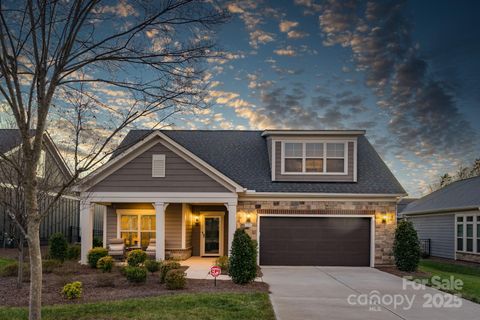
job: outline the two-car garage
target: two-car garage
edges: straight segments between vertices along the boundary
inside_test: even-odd
[[[297,266],[371,266],[372,244],[372,217],[332,217],[324,216],[320,217],[304,216],[259,216],[259,251],[260,265]]]

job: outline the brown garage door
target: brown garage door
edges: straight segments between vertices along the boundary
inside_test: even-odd
[[[370,266],[370,218],[306,217],[260,217],[260,265],[301,266]]]

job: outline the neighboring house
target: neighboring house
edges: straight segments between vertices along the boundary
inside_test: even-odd
[[[433,256],[452,259],[480,262],[480,176],[454,182],[408,205],[403,212],[405,218],[413,222],[420,239],[425,240],[430,239],[430,254]]]
[[[86,264],[87,252],[91,247],[92,221],[95,205],[104,205],[105,240],[123,237],[127,246],[145,248],[151,238],[156,238],[156,259],[173,257],[183,259],[193,256],[216,256],[229,254],[235,229],[242,227],[259,243],[259,264],[264,265],[300,265],[367,266],[392,263],[393,236],[396,224],[396,201],[407,194],[365,137],[365,131],[310,131],[296,130],[236,131],[134,130],[127,135],[110,161],[83,179],[79,188],[81,192],[82,262]]]
[[[46,244],[50,235],[57,232],[62,232],[66,237],[75,241],[73,235],[78,234],[79,222],[79,202],[78,197],[71,195],[65,195],[58,202],[48,213],[41,224],[40,235],[42,244]],[[17,195],[21,195],[16,177],[9,170],[5,161],[0,161],[0,192],[2,192],[0,199],[0,247],[10,246],[14,245],[13,239],[18,239],[19,231],[15,223],[10,217],[8,213],[12,205],[19,207],[14,202]],[[47,132],[44,136],[43,148],[40,159],[39,168],[37,174],[41,185],[43,179],[68,179],[71,174],[64,160]],[[19,153],[19,149],[21,146],[21,141],[19,131],[15,129],[0,129],[0,153],[15,160]],[[46,202],[40,201],[40,207],[44,206]],[[30,132],[33,138],[34,131]]]
[[[397,219],[402,219],[403,217],[403,212],[408,205],[413,202],[419,199],[417,198],[402,198],[397,204]]]

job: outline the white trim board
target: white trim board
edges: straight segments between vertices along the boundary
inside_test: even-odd
[[[256,236],[258,243],[257,260],[260,264],[260,229],[261,221],[260,223],[262,217],[314,217],[321,218],[319,217],[354,218],[368,218],[371,220],[370,223],[370,267],[375,267],[375,215],[345,215],[323,214],[257,214],[257,227]]]

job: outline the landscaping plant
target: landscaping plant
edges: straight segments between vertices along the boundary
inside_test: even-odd
[[[104,272],[111,272],[111,271],[113,267],[113,258],[110,256],[106,256],[101,258],[97,261],[97,266],[96,264],[97,269],[101,269]]]
[[[81,246],[79,245],[70,245],[67,250],[67,254],[66,258],[69,260],[77,260],[80,258],[81,250]]]
[[[223,272],[228,273],[229,267],[229,257],[227,256],[222,256],[218,258],[217,258],[215,262],[215,265],[220,267]]]
[[[103,243],[102,239],[98,237],[94,237],[93,239],[92,246],[95,247],[103,247]]]
[[[186,284],[186,274],[183,270],[179,269],[173,269],[168,271],[165,278],[166,288],[170,290],[173,290],[184,289]]]
[[[402,271],[409,272],[416,271],[419,263],[421,254],[421,250],[417,233],[413,226],[412,222],[407,220],[403,220],[398,223],[395,233],[395,238],[394,242],[393,251],[395,259],[395,264],[398,269]]]
[[[175,261],[164,261],[161,266],[160,269],[160,283],[165,283],[166,276],[169,271],[171,270],[178,269],[181,267],[179,263]]]
[[[133,283],[141,283],[146,281],[147,273],[147,269],[144,267],[142,267],[126,266],[123,271],[128,281],[132,282]]]
[[[52,235],[51,236],[49,240],[49,255],[51,259],[54,259],[59,260],[63,262],[67,257],[68,246],[68,242],[67,241],[62,233],[56,233]]]
[[[144,264],[144,265],[147,269],[149,272],[153,273],[159,270],[160,269],[160,265],[161,263],[153,259],[147,259]]]
[[[88,264],[91,266],[89,267],[95,268],[97,267],[97,263],[99,259],[108,255],[108,251],[106,248],[100,247],[96,247],[90,250],[89,251],[87,256]]]
[[[127,262],[129,266],[135,267],[139,266],[144,263],[147,258],[147,253],[140,249],[136,249],[138,250],[133,250],[128,253],[127,258]]]
[[[50,259],[48,260],[43,260],[42,263],[43,273],[51,273],[55,270],[54,269],[61,267],[62,264],[61,261],[57,260]]]
[[[82,293],[82,283],[78,281],[68,283],[64,286],[62,290],[62,294],[68,299],[76,299],[81,297]]]
[[[257,269],[257,265],[256,261],[257,257],[257,253],[256,244],[243,229],[237,229],[233,237],[231,253],[229,261],[229,274],[231,277],[233,282],[239,284],[245,284],[255,280]]]

